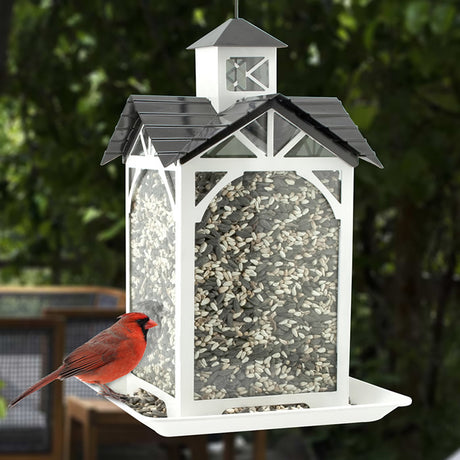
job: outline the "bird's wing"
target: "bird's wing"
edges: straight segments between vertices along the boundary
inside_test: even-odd
[[[92,339],[76,349],[67,356],[64,360],[63,369],[59,378],[66,378],[78,375],[82,375],[99,368],[113,361],[116,357],[116,347],[114,347],[114,339],[108,331],[104,331]]]

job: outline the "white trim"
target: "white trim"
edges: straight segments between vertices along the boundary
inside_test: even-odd
[[[293,170],[301,168],[307,168],[311,170],[332,170],[343,169],[346,167],[351,168],[351,166],[343,160],[337,157],[280,157],[277,154],[275,157],[251,158],[224,157],[212,158],[208,158],[196,157],[183,165],[188,165],[195,171],[227,171],[235,169],[250,171],[267,171],[272,170],[276,171],[289,170]]]
[[[278,157],[283,157],[299,143],[303,138],[307,136],[308,135],[302,130],[297,134],[282,148],[280,150],[276,155]]]
[[[339,234],[339,240],[337,296],[337,343],[340,347],[341,352],[337,356],[337,382],[346,382],[349,375],[350,353],[351,325],[352,276],[353,248],[353,190],[354,168],[351,167],[342,169],[341,182],[341,198],[342,216]]]
[[[239,130],[237,131],[235,131],[232,135],[253,153],[255,154],[257,158],[262,158],[266,156],[266,153],[260,149],[245,135]],[[249,125],[252,123],[252,122],[245,125],[243,129]],[[233,136],[230,136],[225,139],[227,139]],[[253,122],[256,120],[255,118]]]
[[[195,222],[194,218],[195,202],[195,174],[184,164],[178,171],[176,178],[177,201],[181,205],[177,207],[176,218],[176,297],[177,301],[176,306],[176,383],[177,413],[181,416],[193,414],[190,404],[193,399],[194,365],[194,313],[195,279],[194,273],[195,267]]]
[[[132,199],[130,187],[130,168],[126,166],[125,169],[125,268],[125,292],[126,313],[131,311],[131,282],[130,275],[131,261],[130,240],[131,242],[130,233],[130,221],[131,205]]]
[[[160,159],[157,155],[150,155],[146,156],[129,156],[126,160],[125,164],[127,167],[136,168],[156,170],[164,169]]]
[[[141,139],[141,141],[145,154],[148,154],[147,144],[146,146],[145,141],[143,134],[144,129],[144,125],[142,125],[141,129],[139,131],[139,135]]]
[[[274,157],[274,118],[275,110],[271,109],[267,111],[267,157]]]

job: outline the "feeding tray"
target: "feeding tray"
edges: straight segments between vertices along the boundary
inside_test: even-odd
[[[276,410],[265,412],[259,412],[213,415],[157,418],[145,416],[120,401],[108,398],[112,402],[145,425],[149,427],[159,434],[167,437],[216,433],[277,429],[305,426],[316,426],[377,421],[398,407],[411,405],[411,398],[376,386],[351,377],[349,377],[350,404],[325,407],[311,407],[306,409]],[[134,393],[139,387],[149,392],[151,389],[147,383],[131,374],[116,382],[112,387],[118,390],[123,389],[129,393]]]

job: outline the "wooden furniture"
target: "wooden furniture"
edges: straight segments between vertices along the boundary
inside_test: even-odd
[[[144,442],[156,443],[168,449],[168,460],[180,460],[180,448],[189,447],[193,460],[206,460],[207,456],[206,447],[206,436],[192,436],[176,438],[165,438],[159,435],[126,413],[115,405],[106,400],[98,399],[83,399],[70,396],[66,400],[65,438],[64,439],[65,451],[64,460],[71,460],[75,451],[75,443],[77,436],[77,428],[81,429],[83,460],[97,460],[97,451],[100,443],[121,444],[131,442],[139,443]]]
[[[9,401],[16,397],[43,376],[51,372],[61,364],[63,356],[64,332],[64,323],[60,317],[51,317],[44,318],[0,318],[0,379],[5,384],[1,394]],[[62,460],[63,421],[62,386],[60,382],[54,382],[38,392],[32,394],[8,411],[7,416],[0,420],[0,459],[17,460]]]
[[[120,289],[106,287],[92,286],[41,286],[37,287],[17,286],[2,286],[0,289],[0,316],[35,316],[40,315],[45,308],[74,309],[84,307],[90,307],[95,310],[122,310],[125,306],[125,291]]]

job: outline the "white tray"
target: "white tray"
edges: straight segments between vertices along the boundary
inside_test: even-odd
[[[351,404],[341,406],[249,413],[184,417],[176,417],[156,418],[143,416],[125,404],[108,397],[108,399],[132,416],[159,434],[166,437],[189,435],[273,429],[287,428],[303,426],[313,426],[375,421],[380,419],[398,407],[411,405],[411,398],[350,377],[349,379]]]

